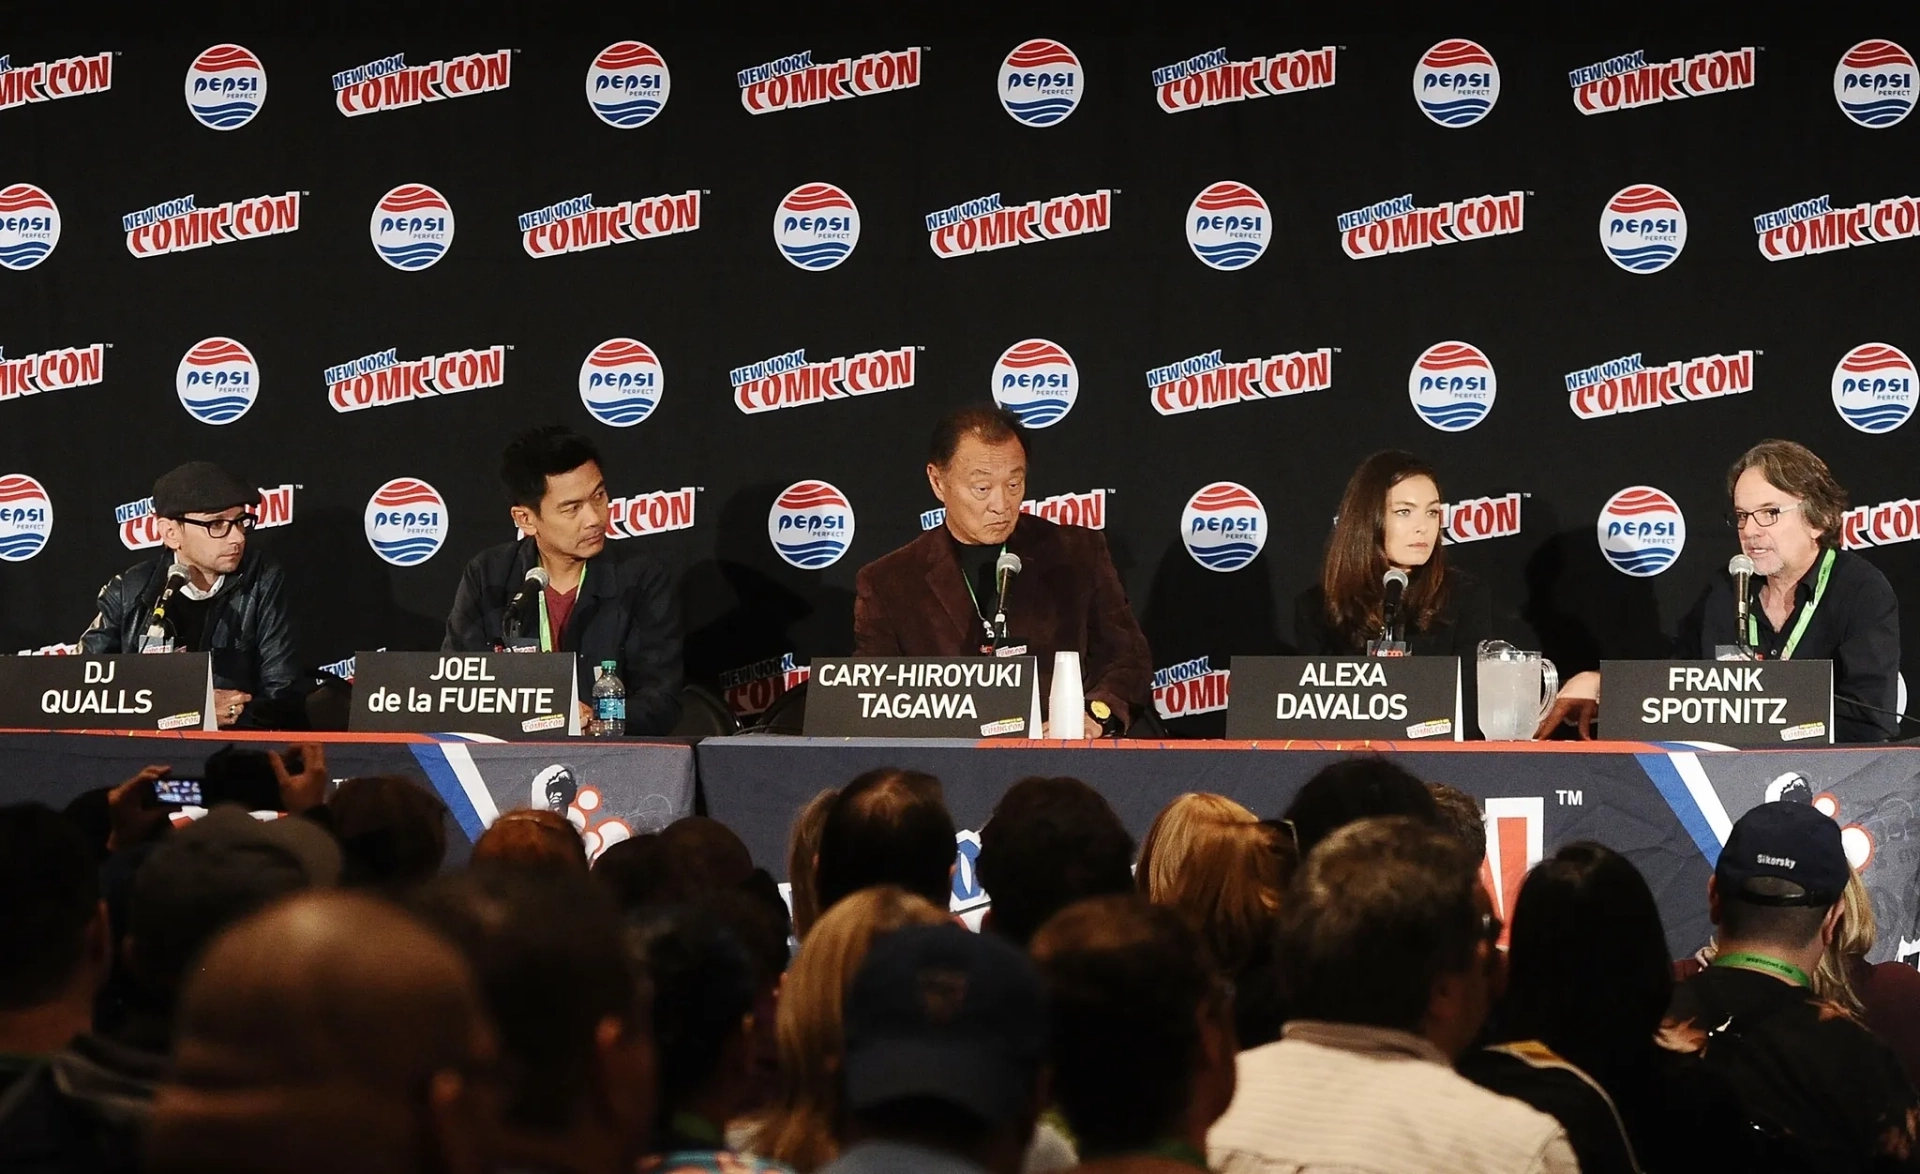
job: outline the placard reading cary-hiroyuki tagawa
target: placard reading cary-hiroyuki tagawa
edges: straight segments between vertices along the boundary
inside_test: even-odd
[[[806,736],[957,737],[1035,737],[1029,726],[1037,706],[1036,657],[814,658],[808,688],[804,729]]]
[[[1779,746],[1783,744],[1831,744],[1835,702],[1832,691],[1832,662],[1824,660],[1781,661],[1602,661],[1603,694],[1599,717],[1607,738],[1705,741],[1734,746]]]
[[[362,652],[357,656],[355,690],[349,728],[356,732],[462,732],[511,739],[563,736],[580,733],[574,653],[507,653]]]
[[[215,729],[210,654],[204,653],[0,657],[0,727],[19,729],[109,729],[142,730]]]
[[[1462,735],[1458,657],[1273,657],[1241,656],[1232,658],[1233,686],[1227,713],[1226,736],[1233,739],[1460,739]]]

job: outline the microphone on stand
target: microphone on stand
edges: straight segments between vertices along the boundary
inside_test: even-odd
[[[1023,568],[1022,559],[1012,552],[1002,551],[995,564],[995,574],[997,593],[995,624],[998,636],[1002,639],[1007,637],[1006,602],[1012,580]]]
[[[1398,568],[1389,568],[1383,576],[1383,625],[1382,638],[1390,641],[1394,639],[1394,632],[1403,595],[1409,584],[1409,574]]]
[[[503,643],[510,648],[519,640],[525,624],[527,601],[538,596],[549,584],[550,576],[542,567],[535,565],[529,569],[519,589],[509,602],[503,617]]]
[[[166,614],[166,608],[176,592],[190,581],[191,573],[190,568],[182,562],[176,560],[169,568],[167,580],[150,614],[148,626],[140,645],[140,651],[172,651],[172,625]]]
[[[1750,650],[1749,640],[1750,622],[1750,602],[1749,595],[1751,578],[1755,571],[1753,560],[1744,554],[1739,554],[1730,559],[1727,570],[1733,580],[1736,617],[1736,636],[1735,643],[1740,649]]]

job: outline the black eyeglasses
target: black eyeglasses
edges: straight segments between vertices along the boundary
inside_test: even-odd
[[[203,527],[211,538],[222,538],[228,536],[236,525],[245,533],[251,530],[258,523],[254,514],[244,513],[238,517],[231,519],[218,519],[206,520],[182,517],[174,520]]]
[[[1783,513],[1800,509],[1804,503],[1797,503],[1784,507],[1766,507],[1751,511],[1735,510],[1723,516],[1728,526],[1737,531],[1743,528],[1746,521],[1750,518],[1763,528],[1774,526]]]

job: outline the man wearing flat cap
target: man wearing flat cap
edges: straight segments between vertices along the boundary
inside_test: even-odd
[[[99,591],[97,616],[81,638],[81,653],[102,654],[153,651],[190,651],[211,653],[217,721],[222,728],[272,725],[274,713],[297,698],[298,672],[280,565],[247,546],[259,492],[212,462],[198,461],[185,464],[161,476],[154,485],[153,512],[159,519],[165,551],[118,574]],[[156,603],[176,567],[186,576],[166,608],[171,646],[150,647],[147,636]]]

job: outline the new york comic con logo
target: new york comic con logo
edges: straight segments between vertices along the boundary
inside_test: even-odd
[[[1736,50],[1714,51],[1649,63],[1644,50],[1636,50],[1568,72],[1574,106],[1584,115],[1599,114],[1754,87],[1755,48],[1745,47]]]
[[[336,412],[347,413],[503,385],[505,345],[495,345],[482,350],[463,350],[407,361],[398,360],[395,347],[325,369],[324,375],[329,402]]]
[[[1863,432],[1874,434],[1889,432],[1907,422],[1914,412],[1920,377],[1912,360],[1899,348],[1883,343],[1869,343],[1853,348],[1841,359],[1832,376],[1831,389],[1835,409],[1849,425]]]
[[[593,349],[583,362],[578,375],[579,392],[584,406],[599,422],[615,427],[630,427],[644,421],[655,410],[664,389],[662,368],[656,354],[641,341],[622,337],[607,340]]]
[[[849,547],[855,532],[855,515],[846,496],[828,482],[814,480],[795,482],[777,495],[768,515],[769,540],[779,557],[790,565],[807,570],[821,569],[838,561]]]
[[[102,52],[91,56],[81,56],[17,65],[13,63],[10,54],[0,56],[0,111],[25,105],[109,91],[112,81],[112,52]]]
[[[1154,70],[1151,76],[1159,109],[1169,114],[1242,101],[1330,87],[1336,82],[1337,49],[1333,45],[1314,49],[1303,49],[1243,60],[1231,60],[1224,46]]]
[[[1016,343],[1000,355],[993,369],[991,395],[999,406],[1013,412],[1026,428],[1046,428],[1064,418],[1076,403],[1080,382],[1077,368],[1070,354],[1058,344],[1045,339],[1031,338]]]
[[[35,267],[49,256],[60,239],[61,219],[57,206],[45,191],[32,184],[14,183],[0,190],[0,265],[11,270],[22,271]]]
[[[595,57],[587,72],[585,84],[586,99],[593,113],[606,124],[621,129],[635,129],[656,118],[668,100],[671,86],[671,73],[661,55],[649,45],[636,41],[621,41],[608,46]]]
[[[1070,48],[1056,41],[1034,38],[1024,42],[1010,52],[998,72],[998,95],[1003,107],[1012,118],[1024,125],[1038,128],[1055,125],[1072,114],[1081,100],[1085,84],[1082,64]]]
[[[0,476],[0,560],[20,563],[38,554],[49,540],[53,525],[53,511],[50,497],[43,485],[34,478],[25,474],[11,473]]]
[[[511,81],[511,51],[504,49],[408,67],[404,53],[397,53],[334,74],[331,78],[336,108],[347,118],[508,89]]]
[[[883,51],[816,65],[811,50],[795,53],[737,72],[741,104],[751,114],[763,114],[912,88],[920,84],[921,50],[917,46],[899,51]]]
[[[1157,713],[1163,719],[1173,719],[1226,710],[1230,697],[1230,670],[1212,670],[1209,657],[1204,656],[1156,670],[1152,681],[1152,698]]]
[[[432,558],[444,542],[448,527],[448,515],[444,498],[429,483],[413,478],[403,477],[388,481],[372,495],[364,513],[365,532],[370,546],[381,559],[396,566],[412,566]]]
[[[456,230],[454,214],[447,199],[433,187],[417,183],[405,183],[391,189],[377,201],[369,222],[370,240],[380,258],[394,268],[411,272],[429,268],[448,252]]]
[[[1871,39],[1857,43],[1843,55],[1835,70],[1833,84],[1835,98],[1845,116],[1860,126],[1878,129],[1892,126],[1903,120],[1913,109],[1916,95],[1916,66],[1914,57],[1898,44],[1887,40]]]
[[[1648,274],[1662,271],[1676,260],[1686,244],[1688,227],[1684,209],[1671,193],[1657,185],[1637,184],[1623,189],[1608,200],[1602,211],[1599,224],[1600,241],[1609,259],[1619,267],[1631,273]]]
[[[945,259],[1108,230],[1112,190],[1102,189],[1092,193],[1060,196],[1012,207],[1003,206],[1000,192],[982,197],[925,216],[930,246],[936,256]]]
[[[783,257],[797,267],[815,272],[835,268],[851,254],[859,240],[861,225],[859,212],[852,199],[843,189],[829,183],[809,182],[793,189],[777,205],[773,222],[774,240]]]
[[[1754,218],[1758,249],[1767,260],[1776,261],[1920,237],[1920,201],[1911,196],[1901,196],[1835,209],[1827,193]]]
[[[1196,257],[1213,269],[1228,271],[1243,268],[1262,257],[1271,238],[1272,226],[1270,209],[1261,195],[1249,186],[1233,181],[1219,181],[1203,189],[1191,203],[1185,224],[1188,242]]]
[[[1146,374],[1152,408],[1160,415],[1171,416],[1240,403],[1287,397],[1331,388],[1331,348],[1324,347],[1312,352],[1292,352],[1228,363],[1219,349],[1149,370]]]
[[[1565,375],[1571,411],[1582,419],[1594,419],[1745,393],[1754,387],[1753,361],[1756,351],[1745,350],[1729,354],[1715,354],[1648,368],[1639,352]]]
[[[1485,48],[1471,40],[1449,39],[1437,43],[1421,56],[1413,74],[1412,89],[1417,105],[1430,120],[1444,127],[1457,128],[1473,125],[1489,114],[1500,96],[1501,76],[1497,63]]]
[[[245,415],[257,399],[259,391],[259,368],[254,356],[242,343],[230,338],[214,336],[194,344],[183,357],[176,371],[176,392],[183,407],[195,420],[212,425],[229,424]]]
[[[127,250],[137,258],[148,258],[294,232],[300,228],[301,192],[290,191],[280,195],[265,195],[204,208],[197,206],[197,196],[190,194],[122,216]]]
[[[1191,557],[1208,571],[1235,572],[1251,563],[1263,548],[1267,530],[1267,514],[1261,502],[1249,489],[1236,483],[1223,481],[1210,484],[1194,494],[1183,509],[1180,525],[1182,541]]]
[[[0,401],[97,384],[103,382],[104,352],[107,344],[97,343],[85,347],[57,349],[8,358],[0,347]]]
[[[896,350],[870,352],[818,362],[808,362],[803,348],[734,369],[729,374],[736,407],[744,414],[754,414],[906,388],[914,385],[917,347],[904,346]]]
[[[153,512],[153,498],[148,497],[116,507],[115,517],[119,540],[129,551],[159,547],[163,541],[161,519]],[[291,524],[294,516],[294,494],[298,486],[290,483],[262,489],[254,509],[256,529],[276,528]]]
[[[1686,532],[1685,518],[1673,498],[1659,489],[1646,486],[1633,486],[1617,492],[1604,504],[1596,522],[1596,536],[1603,555],[1614,568],[1635,578],[1658,575],[1672,565],[1684,547]]]
[[[235,130],[252,120],[264,104],[267,90],[267,78],[262,64],[253,53],[240,45],[223,43],[211,47],[199,54],[188,67],[183,88],[186,103],[192,116],[204,126],[220,131]]]
[[[1438,343],[1428,348],[1418,357],[1409,373],[1408,390],[1410,401],[1423,421],[1440,431],[1454,432],[1470,429],[1486,418],[1497,397],[1497,376],[1485,353],[1471,344],[1455,340]]]
[[[1342,214],[1335,218],[1343,250],[1350,259],[1362,259],[1522,232],[1525,227],[1525,192],[1511,191],[1502,196],[1488,195],[1430,206],[1418,206],[1410,193]]]
[[[596,206],[591,192],[519,216],[517,222],[526,254],[537,259],[593,250],[616,244],[625,244],[694,231],[701,226],[701,191],[691,190],[622,202],[604,208]]]

